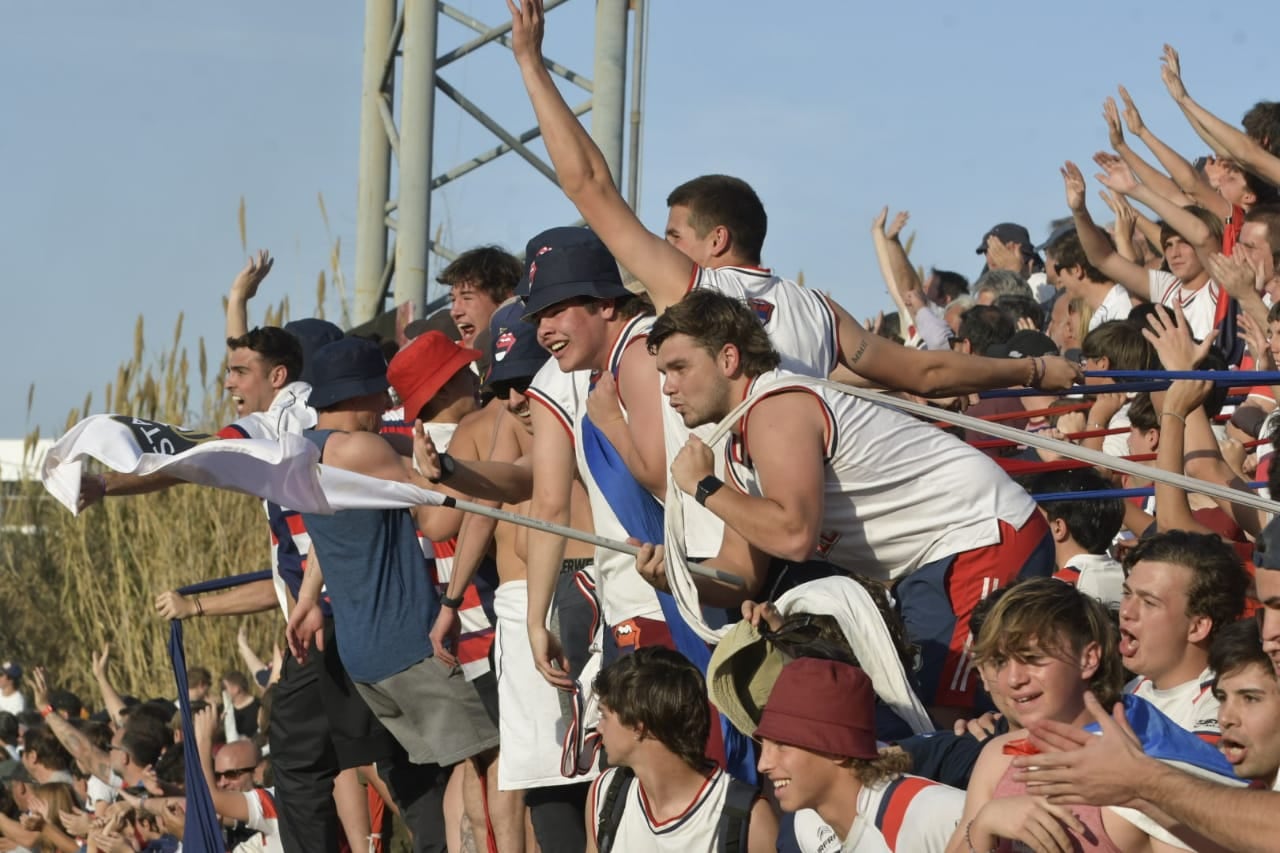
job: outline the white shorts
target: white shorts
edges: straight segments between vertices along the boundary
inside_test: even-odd
[[[500,749],[498,763],[498,788],[504,791],[574,784],[591,780],[597,773],[567,779],[561,772],[562,751],[571,718],[566,718],[559,691],[548,683],[535,667],[527,631],[527,582],[522,579],[502,583],[495,592],[494,605],[497,623],[494,647],[494,662],[498,685]]]

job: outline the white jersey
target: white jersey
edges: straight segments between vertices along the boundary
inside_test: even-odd
[[[836,314],[824,295],[780,277],[765,269],[746,267],[701,268],[695,266],[690,289],[705,288],[745,302],[757,315],[781,357],[783,370],[825,379],[836,366],[839,354]]]
[[[0,710],[16,715],[23,713],[27,708],[27,702],[24,694],[19,690],[15,690],[7,696],[0,694]]]
[[[568,373],[561,371],[556,361],[550,358],[535,376],[527,392],[529,397],[546,406],[569,434],[574,445],[578,471],[589,497],[596,535],[624,541],[629,535],[591,473],[584,450],[582,421],[587,412],[587,399],[591,385],[591,370],[581,370]],[[653,588],[636,571],[634,558],[609,549],[596,548],[595,558],[605,622],[612,627],[633,618],[663,619],[662,611]],[[615,342],[609,360],[611,366],[616,365],[629,345],[643,345],[654,319],[651,315],[635,318],[626,325]],[[655,370],[653,381],[655,394],[660,394],[659,375]]]
[[[1075,586],[1081,591],[1096,599],[1109,609],[1117,610],[1120,606],[1124,580],[1124,570],[1120,563],[1108,555],[1080,554],[1068,559],[1054,576]]]
[[[1213,333],[1215,327],[1225,314],[1228,298],[1219,285],[1211,280],[1197,290],[1187,290],[1177,277],[1163,270],[1150,270],[1148,274],[1150,287],[1150,301],[1172,308],[1176,302],[1180,302],[1193,336],[1198,340],[1202,340]]]
[[[832,828],[822,821],[816,811],[806,809],[795,812],[794,828],[797,844],[802,853],[920,853],[943,853],[963,813],[965,792],[921,777],[905,775],[870,786],[863,786],[857,797],[857,813],[848,835],[842,843]]]
[[[236,846],[234,853],[283,853],[278,827],[277,812],[272,789],[257,788],[252,791],[242,793],[248,809],[248,814],[245,824],[260,834]]]
[[[1019,529],[1036,509],[1034,501],[987,456],[937,428],[902,413],[806,381],[804,377],[776,370],[756,378],[748,389],[748,397],[798,390],[812,395],[827,419],[824,513],[814,557],[885,583],[909,575],[923,564],[1000,542],[1000,521]],[[741,435],[732,437],[725,452],[729,481],[746,494],[759,497],[765,494],[750,457],[749,408]]]
[[[708,777],[693,799],[681,813],[658,820],[650,813],[638,779],[633,779],[626,793],[626,803],[615,836],[614,850],[660,853],[711,853],[720,849],[720,819],[725,804],[730,777],[717,767]],[[595,810],[591,826],[593,838],[597,835],[605,799],[617,768],[609,768],[593,784]]]
[[[1121,285],[1115,284],[1108,292],[1104,299],[1095,310],[1090,320],[1087,331],[1092,331],[1105,322],[1126,319],[1132,310],[1132,303],[1128,290]]]
[[[1163,690],[1157,690],[1149,679],[1139,675],[1125,686],[1125,692],[1147,700],[1179,726],[1216,746],[1220,737],[1218,718],[1220,704],[1212,690],[1214,675],[1207,667],[1197,678]]]

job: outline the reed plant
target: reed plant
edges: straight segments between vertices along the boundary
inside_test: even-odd
[[[111,643],[111,678],[119,692],[140,697],[173,696],[176,691],[167,653],[169,625],[155,613],[156,594],[196,581],[269,568],[269,544],[261,503],[249,496],[208,488],[184,485],[150,495],[109,498],[75,518],[47,495],[38,482],[27,482],[5,501],[0,519],[0,654],[25,666],[45,665],[55,685],[71,690],[95,707],[101,703],[90,667],[91,657],[106,643]],[[203,339],[197,340],[198,407],[192,408],[188,349],[182,341],[183,318],[180,313],[165,348],[149,359],[141,316],[136,323],[133,356],[118,368],[115,379],[106,385],[99,410],[213,430],[235,418],[220,388],[225,361],[210,375],[210,359]],[[273,643],[284,642],[279,610],[248,617],[193,619],[184,623],[187,664],[206,666],[217,680],[226,669],[245,669],[236,650],[236,630],[247,620],[251,645],[268,661]],[[91,394],[68,414],[67,427],[95,412]],[[286,315],[286,304],[268,310],[269,323]],[[27,437],[27,447],[34,447],[38,430]],[[27,396],[29,409],[36,389]]]

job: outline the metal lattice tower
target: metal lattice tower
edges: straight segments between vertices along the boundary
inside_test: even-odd
[[[518,133],[505,128],[442,76],[442,71],[488,44],[497,43],[510,47],[510,21],[490,27],[441,0],[366,0],[357,211],[354,323],[369,321],[383,310],[386,297],[394,285],[394,306],[410,305],[416,317],[425,310],[430,253],[451,261],[457,253],[432,238],[432,192],[512,151],[554,183],[554,169],[526,145],[541,134],[536,126]],[[585,91],[590,97],[573,107],[576,116],[591,112],[591,134],[605,155],[615,182],[621,186],[625,127],[628,13],[635,10],[631,128],[631,163],[628,197],[634,207],[637,201],[641,87],[644,75],[645,0],[596,0],[593,78],[589,79],[547,57],[548,70]],[[499,144],[439,173],[432,172],[437,91],[495,136]],[[473,39],[439,54],[436,33],[442,15],[477,33]],[[569,0],[546,0],[547,13]],[[398,174],[398,187],[392,188],[392,157]],[[400,84],[398,111],[395,102],[397,76]],[[388,230],[395,234],[389,251]]]

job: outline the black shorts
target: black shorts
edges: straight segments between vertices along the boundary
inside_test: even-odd
[[[325,621],[323,654],[309,656],[308,664],[319,661],[320,694],[324,712],[329,722],[330,736],[337,756],[339,767],[345,769],[390,760],[394,751],[394,740],[356,690],[340,659],[333,620],[330,616]]]

